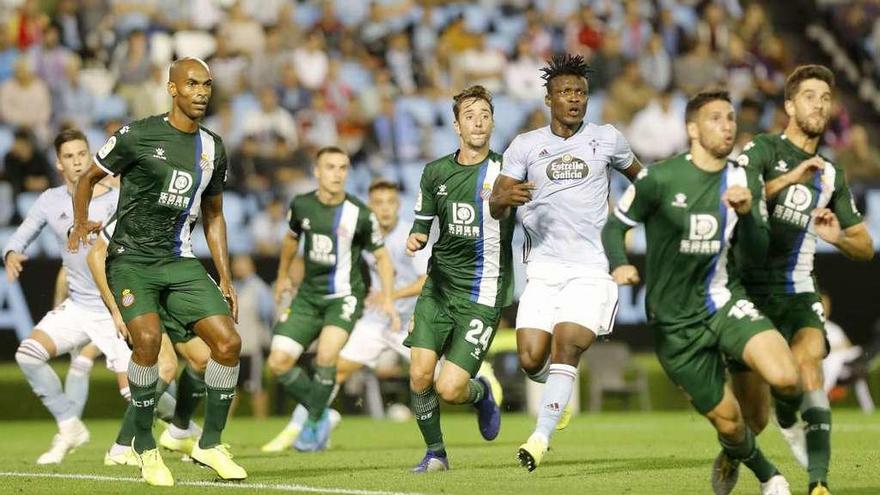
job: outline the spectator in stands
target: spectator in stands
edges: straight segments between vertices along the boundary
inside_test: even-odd
[[[292,63],[287,63],[282,67],[281,80],[279,91],[280,94],[279,99],[280,105],[292,114],[293,114],[310,105],[310,93],[300,85],[297,75]]]
[[[72,51],[82,53],[85,47],[85,37],[81,17],[77,14],[78,2],[75,0],[59,0],[56,6],[55,14],[51,22],[57,25],[60,32],[60,43]]]
[[[877,147],[871,145],[867,131],[862,125],[853,125],[850,131],[849,145],[845,147],[837,153],[836,160],[837,164],[844,169],[850,183],[859,182],[864,182],[880,186],[880,152]]]
[[[7,35],[6,26],[0,24],[0,83],[4,82],[13,76],[15,64],[19,57],[20,53],[16,45]]]
[[[293,51],[293,62],[297,77],[301,85],[311,91],[318,90],[325,81],[329,67],[329,59],[328,54],[325,50],[324,40],[322,35],[319,31],[313,30],[307,35],[305,43]]]
[[[660,13],[657,30],[662,39],[665,50],[672,56],[676,56],[682,53],[686,39],[686,34],[683,27],[677,22],[671,9],[665,8],[660,11]]]
[[[241,144],[244,135],[240,117],[234,114],[232,106],[230,102],[221,100],[217,104],[216,110],[214,114],[204,120],[204,126],[223,137],[224,144],[228,150],[237,150]]]
[[[728,46],[730,35],[729,23],[726,18],[726,13],[721,5],[715,2],[709,2],[704,7],[702,17],[697,26],[697,36],[700,41],[709,45],[710,49],[714,52],[719,54],[724,52]]]
[[[675,60],[673,64],[674,76],[677,86],[687,95],[693,95],[702,89],[718,82],[724,77],[724,68],[713,54],[709,45],[706,41],[698,41],[688,54]]]
[[[624,4],[624,15],[619,26],[612,26],[611,29],[614,29],[620,33],[622,49],[624,56],[630,59],[638,58],[641,54],[647,45],[652,33],[652,29],[649,23],[642,17],[639,0],[627,0]]]
[[[755,62],[754,58],[747,48],[742,39],[737,34],[731,34],[729,37],[727,56],[725,67],[727,74],[726,81],[726,85],[734,102],[738,103],[749,97],[755,97],[756,95],[754,66]]]
[[[153,17],[157,14],[160,7],[159,0],[112,0],[111,5],[115,28],[120,37],[125,37],[135,31],[147,31],[151,26]]]
[[[586,5],[581,8],[579,13],[567,24],[565,34],[567,52],[584,55],[587,59],[600,48],[602,44],[604,27],[601,21],[596,15],[595,11],[590,5]]]
[[[607,88],[611,81],[615,80],[622,72],[626,60],[622,53],[620,43],[620,37],[615,31],[609,31],[605,34],[600,50],[593,57],[590,62],[593,71],[589,79],[589,89],[590,93],[594,93],[603,91]]]
[[[49,90],[45,83],[34,75],[29,57],[21,57],[16,61],[14,77],[4,82],[0,87],[0,112],[2,112],[2,120],[9,125],[19,127],[26,127],[32,130],[40,141],[44,142],[48,141],[48,126],[53,107]]]
[[[129,109],[133,111],[143,98],[144,85],[151,76],[153,68],[150,56],[147,36],[145,32],[140,30],[130,31],[126,42],[120,44],[114,51],[113,60],[110,68],[117,81],[116,93],[125,100]],[[142,112],[137,113],[143,116],[149,115]]]
[[[224,38],[228,44],[229,51],[233,53],[240,53],[249,57],[258,56],[265,44],[265,37],[263,27],[258,22],[248,15],[241,4],[237,1],[229,10],[228,17],[220,26],[217,33],[218,37]]]
[[[532,46],[527,40],[521,39],[516,44],[516,57],[506,65],[504,76],[506,91],[510,96],[526,101],[541,101],[546,93],[544,86],[544,81],[541,77],[541,68],[545,65],[543,61],[532,52]]]
[[[229,160],[229,173],[227,181],[227,187],[232,190],[247,195],[256,195],[271,188],[272,176],[271,171],[266,169],[266,164],[261,157],[260,148],[260,143],[256,136],[246,135],[239,146],[235,148]],[[212,129],[216,131],[217,127]]]
[[[7,34],[12,42],[23,52],[27,50],[34,45],[41,41],[44,29],[49,25],[49,19],[47,15],[41,11],[37,0],[24,0],[19,6],[17,10],[8,18],[7,25]]]
[[[672,80],[672,59],[666,51],[663,45],[663,41],[660,34],[655,33],[651,37],[644,52],[640,55],[639,62],[642,78],[650,84],[656,91],[662,91],[670,85]]]
[[[633,150],[643,162],[648,163],[659,161],[669,157],[687,148],[688,138],[684,124],[683,109],[674,107],[673,102],[674,92],[670,89],[666,89],[654,98],[649,105],[636,113],[627,132],[627,138]]]
[[[249,65],[249,59],[239,53],[231,51],[229,41],[221,36],[215,36],[216,49],[213,55],[207,60],[213,75],[213,85],[212,100],[219,100],[223,101],[231,99],[236,95],[243,91],[245,80],[245,74]]]
[[[82,84],[80,80],[81,60],[79,56],[74,54],[69,57],[66,64],[64,76],[58,83],[55,93],[55,116],[57,122],[68,122],[81,129],[87,128],[93,124],[96,99],[92,92]]]
[[[491,92],[499,93],[503,85],[503,74],[507,61],[503,53],[496,49],[487,45],[485,35],[480,33],[475,36],[476,42],[475,46],[461,53],[460,57],[454,58],[452,67],[457,70],[453,75],[453,85],[457,88],[462,88],[468,85],[481,85]]]
[[[58,83],[64,79],[67,64],[69,59],[73,54],[69,49],[60,43],[60,34],[59,27],[54,24],[49,24],[44,31],[44,33],[41,43],[34,48],[33,53],[35,68],[35,72],[39,78],[46,82],[54,93],[57,88]]]
[[[305,143],[319,148],[336,144],[338,139],[338,132],[337,121],[335,117],[329,110],[326,98],[323,93],[317,92],[312,95],[311,106],[299,111],[295,116],[298,126],[302,131],[302,139]]]
[[[402,32],[391,36],[385,56],[385,61],[392,75],[393,80],[402,93],[409,95],[416,91],[416,86],[414,66],[414,57],[407,34]]]
[[[630,122],[635,114],[646,106],[657,92],[643,79],[639,64],[635,61],[628,61],[624,67],[622,74],[612,82],[608,94],[608,104],[615,106],[619,113],[620,118],[626,122]]]
[[[788,67],[787,57],[784,45],[780,37],[773,35],[767,37],[761,46],[755,73],[757,86],[763,94],[765,98],[775,101],[781,101]]]
[[[741,22],[738,27],[737,32],[740,37],[746,44],[751,52],[756,53],[767,38],[773,34],[772,29],[768,21],[766,12],[760,2],[750,2],[746,9]]]
[[[37,145],[31,132],[24,128],[17,128],[14,133],[13,145],[4,158],[3,180],[9,182],[13,191],[13,197],[17,198],[19,194],[27,192],[40,193],[51,186],[50,175],[51,171],[48,161]],[[18,212],[22,214],[27,212]]]
[[[251,58],[249,72],[250,87],[255,88],[263,86],[270,86],[274,87],[280,84],[282,70],[285,65],[291,61],[292,56],[292,52],[284,48],[278,31],[272,28],[266,29],[265,46],[259,55]]]
[[[247,135],[256,136],[265,152],[269,152],[273,145],[273,136],[277,135],[283,137],[289,149],[294,149],[299,141],[296,122],[288,111],[278,105],[278,97],[273,88],[266,86],[259,90],[260,107],[246,114],[243,119],[243,132]]]
[[[549,26],[546,24],[544,16],[537,9],[531,8],[526,11],[526,30],[522,38],[528,39],[532,45],[532,52],[545,60],[552,56],[553,48],[553,37]]]
[[[280,251],[282,241],[289,229],[286,219],[287,205],[279,199],[275,198],[260,212],[256,214],[250,223],[249,227],[254,240],[254,254],[260,256],[277,256]]]

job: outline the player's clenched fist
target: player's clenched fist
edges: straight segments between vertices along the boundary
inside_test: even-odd
[[[406,250],[406,254],[411,257],[415,255],[415,251],[416,252],[424,248],[427,242],[428,238],[427,234],[417,233],[413,233],[409,235],[407,241]]]
[[[75,224],[68,234],[68,248],[69,252],[74,253],[78,252],[80,244],[87,246],[91,244],[89,237],[92,234],[98,232],[103,225],[99,222],[88,221],[84,224]]]
[[[747,188],[742,186],[730,186],[722,196],[722,202],[727,206],[733,208],[738,215],[743,215],[748,214],[751,209],[752,199],[751,191]]]
[[[621,265],[614,270],[611,275],[615,283],[619,285],[635,285],[639,283],[640,279],[638,271],[636,267],[632,265]]]
[[[516,183],[506,188],[497,188],[500,190],[494,192],[492,201],[502,207],[519,207],[532,200],[532,192],[535,188],[535,184],[531,182],[522,182]]]

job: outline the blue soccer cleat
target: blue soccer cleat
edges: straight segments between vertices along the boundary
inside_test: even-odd
[[[419,464],[410,470],[411,473],[416,473],[418,474],[432,472],[445,471],[449,470],[448,459],[446,455],[439,455],[437,452],[427,451],[425,455]]]
[[[500,409],[496,402],[489,381],[483,377],[477,377],[477,380],[485,387],[485,396],[478,402],[474,404],[478,412],[478,423],[481,434],[485,440],[490,441],[495,439],[498,435],[500,431],[501,417]]]
[[[332,426],[329,414],[329,409],[326,409],[318,421],[307,421],[293,446],[297,451],[304,452],[316,452],[326,450]]]

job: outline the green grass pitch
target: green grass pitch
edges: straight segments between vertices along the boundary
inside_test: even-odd
[[[55,426],[47,421],[0,422],[0,494],[96,495],[100,494],[179,493],[328,493],[362,495],[398,493],[487,495],[494,494],[710,494],[710,465],[719,449],[709,424],[693,412],[584,414],[574,418],[570,427],[554,437],[551,451],[537,470],[528,474],[514,461],[517,448],[534,426],[532,418],[517,414],[504,415],[501,435],[493,442],[484,442],[478,434],[475,417],[465,413],[444,413],[443,421],[452,471],[418,476],[407,472],[424,454],[415,420],[407,423],[375,422],[363,417],[345,417],[333,437],[331,449],[322,453],[261,455],[259,446],[277,432],[284,422],[280,417],[262,422],[235,417],[228,426],[225,440],[231,444],[237,460],[248,470],[250,478],[244,483],[202,486],[197,484],[214,481],[213,472],[181,461],[172,453],[162,454],[179,483],[174,489],[155,489],[133,480],[139,475],[134,468],[102,466],[102,454],[114,437],[118,422],[103,420],[87,421],[93,439],[56,467],[37,467],[33,461],[48,446]],[[834,417],[831,487],[836,495],[880,495],[880,417],[839,409]],[[795,494],[806,493],[807,474],[797,466],[773,425],[758,438],[761,446],[787,477]],[[757,481],[744,469],[735,494],[758,494]]]

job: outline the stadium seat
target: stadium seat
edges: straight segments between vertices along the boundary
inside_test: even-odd
[[[644,411],[651,411],[651,406],[646,373],[631,357],[629,346],[621,342],[597,342],[590,347],[585,354],[586,365],[589,373],[589,380],[590,412],[601,412],[604,395],[611,395],[624,398],[629,406],[630,398],[634,396],[638,396],[640,408]]]

